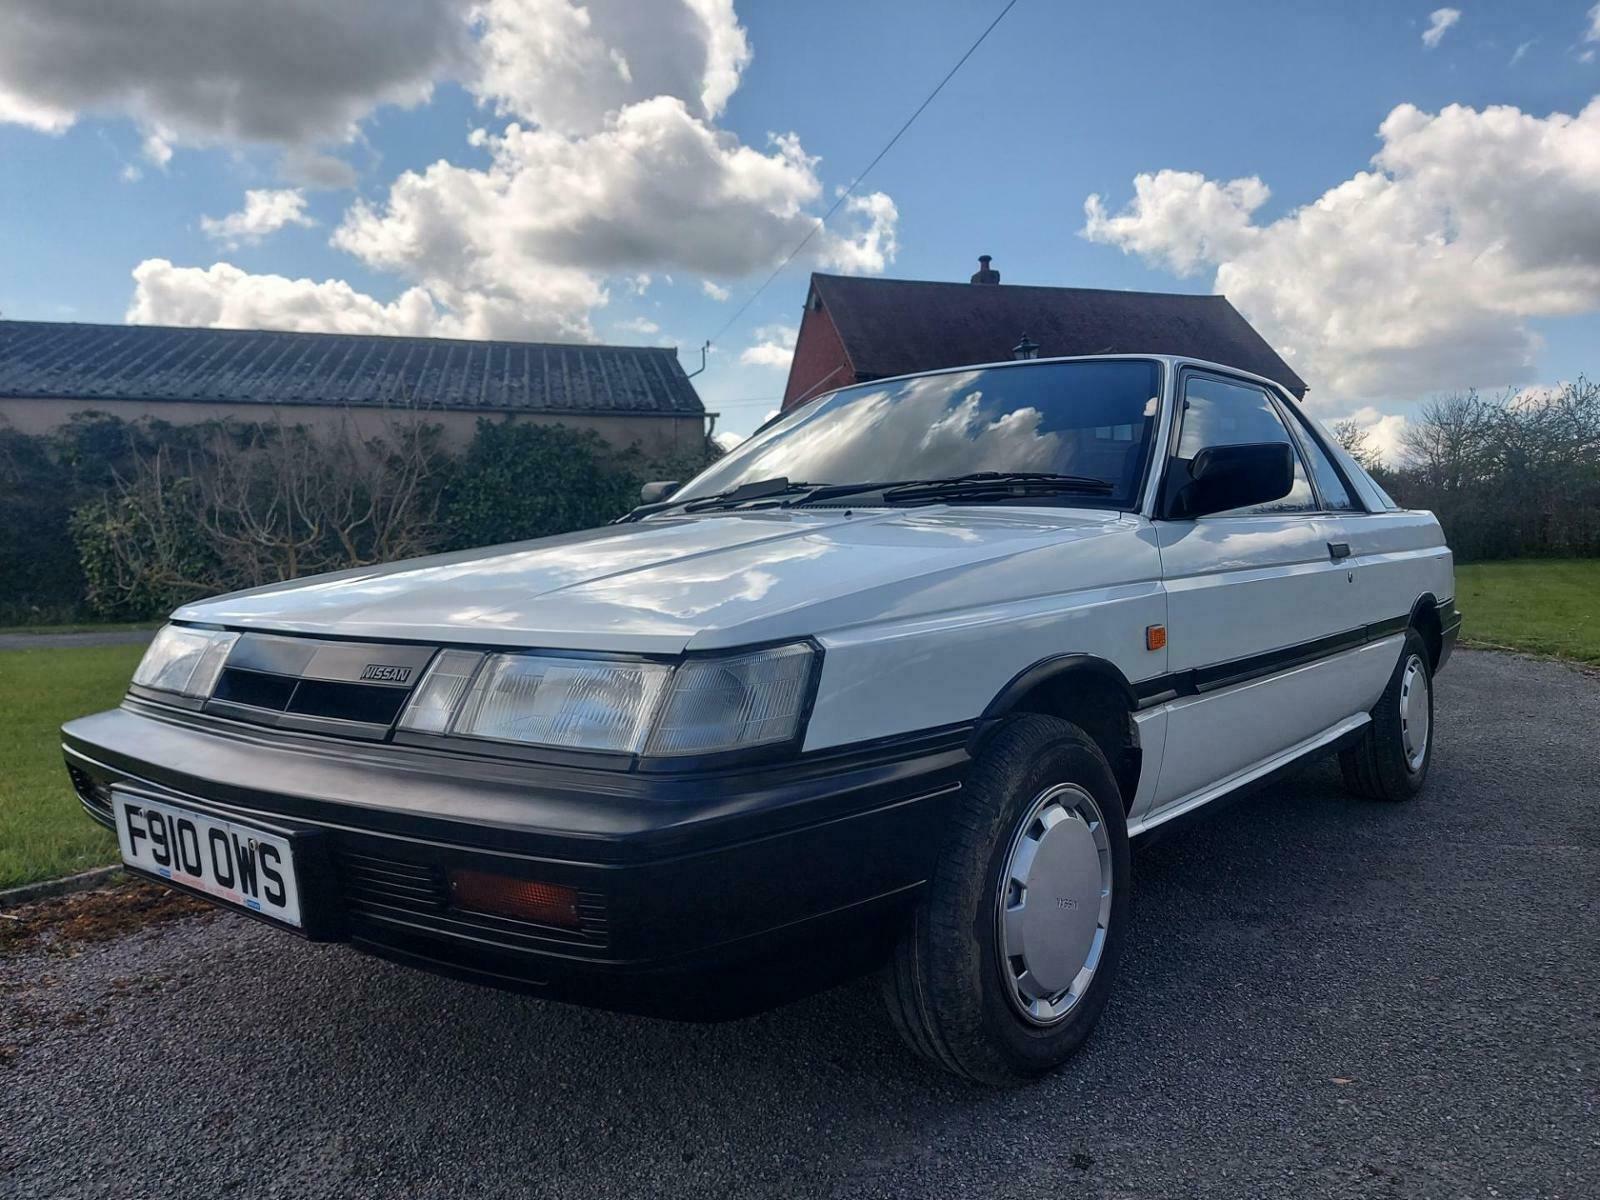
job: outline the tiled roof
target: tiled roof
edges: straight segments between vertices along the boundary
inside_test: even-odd
[[[1272,378],[1299,396],[1307,390],[1304,382],[1223,296],[1135,292],[1109,290],[883,279],[813,274],[812,285],[833,320],[858,379],[881,378],[921,371],[1008,359],[1024,333],[1040,346],[1039,357],[1119,353],[1170,354],[1209,360]]]
[[[704,407],[671,348],[474,341],[410,337],[9,321],[0,321],[0,397],[370,406],[400,402],[447,409],[601,413],[704,413]]]

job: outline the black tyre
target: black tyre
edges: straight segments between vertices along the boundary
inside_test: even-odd
[[[1430,765],[1433,746],[1433,702],[1431,661],[1426,645],[1416,630],[1408,630],[1400,657],[1386,689],[1371,714],[1372,719],[1358,744],[1339,753],[1340,768],[1346,788],[1358,796],[1389,801],[1411,800],[1422,788]]]
[[[994,734],[968,773],[929,889],[884,973],[884,993],[891,1018],[905,1041],[922,1056],[957,1075],[988,1084],[1015,1084],[1054,1069],[1080,1047],[1097,1021],[1112,988],[1129,918],[1129,852],[1123,804],[1112,770],[1096,745],[1077,725],[1028,713],[1010,719]]]

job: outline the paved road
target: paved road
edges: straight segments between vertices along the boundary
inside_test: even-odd
[[[1596,1197],[1600,1182],[1600,682],[1562,666],[1462,651],[1441,680],[1441,743],[1429,792],[1409,807],[1349,801],[1323,764],[1135,856],[1135,923],[1119,989],[1087,1051],[1059,1076],[1013,1094],[973,1090],[926,1070],[903,1053],[864,983],[740,1024],[696,1028],[586,1012],[407,973],[336,947],[309,947],[232,916],[180,922],[61,958],[0,958],[0,1039],[23,1043],[11,1066],[0,1063],[0,1194],[31,1196],[797,1196],[1170,1197],[1175,1196]]]

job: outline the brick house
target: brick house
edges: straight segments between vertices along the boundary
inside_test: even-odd
[[[227,418],[249,421],[276,414],[286,422],[325,430],[349,426],[363,438],[381,432],[384,415],[400,407],[420,409],[455,447],[470,441],[479,418],[561,424],[594,431],[619,449],[634,445],[656,460],[699,450],[715,414],[708,414],[672,349],[266,331],[56,323],[0,320],[0,424],[26,434],[49,433],[79,412],[100,411],[128,419],[152,417],[180,425]]]
[[[1275,380],[1303,399],[1307,385],[1223,296],[1155,293],[1076,288],[1003,285],[987,254],[968,283],[922,281],[812,274],[783,402],[784,409],[837,387],[926,370],[1007,360],[1027,341],[1041,358],[1104,353],[1162,353],[1197,357],[1244,369]]]

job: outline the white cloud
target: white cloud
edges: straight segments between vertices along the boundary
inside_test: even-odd
[[[143,176],[142,170],[136,164],[128,163],[123,166],[119,176],[122,181],[128,183],[135,183],[141,180]]]
[[[1251,214],[1270,197],[1270,189],[1258,178],[1250,177],[1219,184],[1198,173],[1163,170],[1153,175],[1141,174],[1134,179],[1135,201],[1117,216],[1109,216],[1099,195],[1091,195],[1085,202],[1086,224],[1083,233],[1089,240],[1112,244],[1165,266],[1181,276],[1189,276],[1205,265],[1232,258],[1251,244],[1261,231],[1251,223]]]
[[[200,217],[200,224],[207,236],[231,248],[246,244],[255,244],[288,225],[310,227],[317,223],[305,213],[306,199],[300,189],[252,189],[246,191],[244,208],[222,218]]]
[[[841,235],[827,230],[819,239],[823,244],[816,253],[823,264],[849,273],[880,274],[898,253],[897,231],[898,209],[891,197],[882,191],[852,197],[846,201],[843,211],[859,218],[856,235]]]
[[[1433,11],[1430,15],[1430,25],[1422,34],[1423,45],[1429,50],[1438,46],[1448,30],[1458,23],[1462,14],[1460,9],[1443,7]]]
[[[1592,43],[1600,42],[1600,3],[1588,10],[1589,26],[1584,35],[1584,41]]]
[[[743,350],[740,356],[740,362],[747,365],[786,369],[790,366],[798,333],[797,327],[780,324],[761,326],[755,330],[754,342]]]
[[[679,96],[697,118],[716,119],[735,89],[751,56],[746,36],[735,15],[732,0],[685,0],[681,3],[635,3],[628,0],[590,0],[580,7],[563,0],[483,0],[475,10],[481,28],[480,65],[472,86],[482,96],[492,99],[499,111],[565,134],[593,134],[604,128],[609,118],[628,106],[662,95]]]
[[[141,126],[149,159],[160,166],[181,146],[278,144],[280,173],[294,188],[264,189],[256,208],[202,223],[221,245],[239,246],[306,217],[290,200],[304,187],[352,187],[356,172],[326,147],[360,137],[360,123],[381,106],[423,104],[441,81],[459,82],[487,109],[517,119],[499,131],[476,130],[470,157],[403,172],[377,195],[354,202],[334,230],[333,247],[424,292],[437,322],[463,335],[587,339],[612,289],[643,292],[642,280],[680,270],[727,281],[771,268],[814,228],[822,185],[817,163],[793,132],[770,134],[764,147],[750,146],[716,124],[752,55],[731,0],[320,0],[177,0],[105,6],[12,0],[0,16],[0,118],[59,132],[83,112],[125,116]],[[808,243],[806,263],[847,272],[880,272],[895,257],[898,211],[888,194],[852,197],[838,221]],[[171,295],[191,285],[211,297],[217,283],[186,275],[167,279],[174,311],[191,311]],[[231,292],[254,287],[230,278]]]
[[[648,273],[639,273],[624,280],[624,285],[631,296],[642,296],[647,292],[652,283],[652,276]]]
[[[739,433],[723,430],[713,435],[713,441],[725,452],[732,450],[746,440],[747,436]]]
[[[1386,466],[1399,466],[1404,459],[1403,437],[1408,424],[1408,418],[1402,414],[1384,414],[1374,407],[1366,406],[1344,418],[1352,421],[1367,434],[1368,444]]]
[[[1466,386],[1495,387],[1528,378],[1540,343],[1528,319],[1600,310],[1600,101],[1599,97],[1578,114],[1537,117],[1503,105],[1479,110],[1453,105],[1433,115],[1402,104],[1383,121],[1373,170],[1358,172],[1313,202],[1268,223],[1252,219],[1268,192],[1254,177],[1219,184],[1196,174],[1170,171],[1136,177],[1133,203],[1112,217],[1098,195],[1086,200],[1083,235],[1180,272],[1215,268],[1214,290],[1226,294],[1310,383],[1315,402],[1416,395]]]
[[[174,152],[172,146],[164,135],[152,132],[145,137],[141,146],[141,153],[152,164],[164,170],[170,162]]]
[[[731,290],[721,286],[710,280],[701,280],[701,290],[707,297],[719,302],[726,302],[731,296]]]
[[[486,299],[473,335],[541,332],[547,336],[589,336],[589,311],[606,299],[601,277],[620,272],[682,268],[699,273],[738,276],[775,264],[816,221],[805,208],[821,191],[815,163],[793,134],[773,137],[768,152],[756,151],[692,115],[680,98],[661,96],[625,108],[595,134],[577,137],[511,124],[501,136],[478,132],[473,141],[491,154],[486,169],[441,162],[396,178],[382,204],[356,203],[334,234],[334,244],[372,267],[392,271],[422,284],[454,309],[469,294]],[[863,197],[853,225],[814,238],[812,261],[846,270],[878,270],[894,254],[896,211],[888,196]]]
[[[53,104],[14,91],[5,86],[4,45],[0,41],[0,123],[18,124],[46,134],[62,134],[75,123],[76,115],[72,109]]]
[[[636,317],[619,322],[616,328],[625,332],[646,335],[652,335],[660,332],[660,326],[655,322],[643,317]]]
[[[125,317],[130,323],[386,334],[425,334],[449,331],[426,290],[413,287],[389,305],[358,292],[340,280],[291,279],[277,275],[252,275],[222,261],[209,268],[177,267],[166,259],[143,260],[134,270],[135,295]]]
[[[169,139],[200,143],[238,140],[289,143],[347,139],[359,121],[382,104],[412,105],[428,99],[435,80],[463,73],[471,51],[468,0],[201,0],[164,0],[160,3],[65,4],[62,0],[8,0],[0,12],[0,118],[54,133],[69,127],[81,112],[126,115],[148,128],[169,131]]]
[[[1535,38],[1520,43],[1516,48],[1509,62],[1508,66],[1515,66],[1525,57],[1527,53],[1539,39]]]

